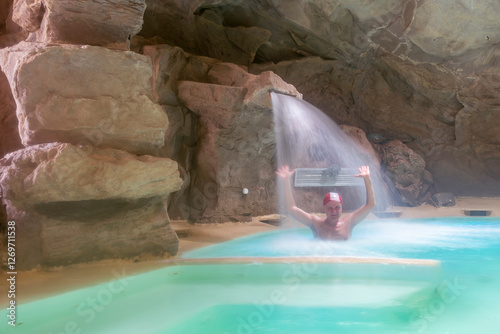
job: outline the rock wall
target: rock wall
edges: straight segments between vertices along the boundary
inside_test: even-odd
[[[169,208],[170,215],[175,218],[198,222],[248,221],[253,216],[276,212],[276,188],[274,171],[276,167],[274,130],[270,91],[276,91],[301,97],[299,92],[272,72],[265,72],[259,75],[250,75],[246,67],[220,61],[215,59],[191,55],[178,48],[165,45],[144,46],[140,50],[151,58],[155,69],[155,93],[166,110],[176,115],[176,124],[168,135],[176,144],[167,148],[169,156],[177,160],[186,181],[183,188],[173,196]],[[243,194],[244,187],[249,190],[248,194]]]
[[[2,145],[3,152],[10,152],[0,159],[0,188],[8,219],[16,222],[17,269],[75,263],[110,258],[127,258],[148,255],[177,254],[178,238],[170,226],[167,210],[169,194],[181,189],[182,183],[176,161],[161,155],[169,122],[167,113],[156,101],[151,83],[153,71],[150,58],[128,50],[129,37],[140,30],[145,5],[144,1],[129,0],[106,2],[96,0],[83,2],[46,0],[34,2],[26,0],[12,3],[12,19],[27,32],[27,40],[0,49],[0,66],[5,74],[2,85],[8,82],[10,95],[2,92],[4,106],[2,126],[9,129],[10,144]],[[15,101],[15,114],[10,108]],[[23,148],[15,150],[19,145],[18,138]]]
[[[218,57],[214,49],[223,44],[238,49],[238,44],[232,41],[228,32],[239,28],[240,32],[249,32],[251,28],[265,29],[257,40],[251,32],[239,35],[247,45],[256,45],[258,50],[246,53],[246,59],[229,52],[224,54],[224,61],[249,66],[249,71],[254,74],[271,70],[303,94],[304,99],[322,110],[338,123],[359,127],[369,135],[381,135],[387,140],[399,140],[424,159],[426,168],[434,177],[434,192],[452,192],[456,195],[499,196],[500,177],[496,168],[499,157],[498,122],[498,90],[499,74],[498,53],[500,4],[492,0],[477,3],[427,0],[359,1],[343,0],[286,2],[275,0],[253,1],[172,1],[148,0],[143,28],[138,35],[149,40],[160,39],[194,54]],[[209,36],[205,33],[207,24],[218,28]]]
[[[102,1],[16,0],[0,4],[0,129],[0,182],[8,219],[16,219],[27,241],[20,251],[30,255],[25,268],[113,257],[168,253],[175,254],[178,240],[169,225],[169,217],[199,222],[244,221],[255,215],[273,213],[277,207],[275,180],[275,147],[269,91],[278,91],[302,98],[325,112],[348,133],[376,153],[388,180],[397,190],[403,205],[420,205],[436,192],[449,192],[457,195],[500,196],[499,92],[500,84],[498,3],[492,0],[479,3],[421,0],[354,1],[348,0],[303,1],[125,0]],[[59,229],[68,242],[59,244],[50,234]],[[131,250],[123,235],[132,235],[138,246]]]

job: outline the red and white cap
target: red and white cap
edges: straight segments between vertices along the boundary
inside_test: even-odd
[[[323,205],[325,205],[329,202],[331,201],[335,201],[341,203],[342,203],[342,199],[340,195],[338,193],[332,192],[330,192],[326,194],[323,201]]]

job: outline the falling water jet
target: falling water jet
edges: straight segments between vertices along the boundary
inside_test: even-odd
[[[326,168],[325,172],[339,173],[340,168],[353,171],[351,175],[357,174],[358,167],[365,165],[369,165],[376,198],[377,206],[373,211],[384,211],[392,205],[390,185],[384,181],[378,160],[362,148],[352,139],[332,120],[320,110],[303,100],[287,95],[271,92],[275,127],[277,160],[278,166],[287,165],[292,169],[299,168]],[[366,192],[364,186],[349,186],[339,187],[331,186],[325,187],[294,189],[297,205],[310,212],[322,212],[322,196],[329,191],[339,192],[344,199],[344,209],[349,212],[362,206],[366,199]],[[284,198],[281,188],[279,191],[281,208],[283,208]]]

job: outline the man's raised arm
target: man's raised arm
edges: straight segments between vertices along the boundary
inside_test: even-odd
[[[366,203],[360,208],[353,213],[350,218],[350,224],[351,229],[357,224],[367,217],[371,210],[376,206],[376,202],[373,187],[371,180],[369,168],[368,166],[363,166],[359,168],[359,174],[354,176],[363,178],[366,190]]]
[[[283,182],[285,201],[285,206],[288,212],[296,219],[302,223],[308,226],[312,226],[315,216],[304,211],[296,206],[293,196],[290,181],[291,177],[295,171],[295,170],[290,171],[288,166],[281,166],[276,173],[282,180]]]

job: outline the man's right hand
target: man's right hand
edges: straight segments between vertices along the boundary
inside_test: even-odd
[[[276,174],[284,180],[286,180],[290,178],[293,174],[296,171],[294,170],[290,171],[289,167],[285,165],[286,166],[281,166],[276,172]]]

